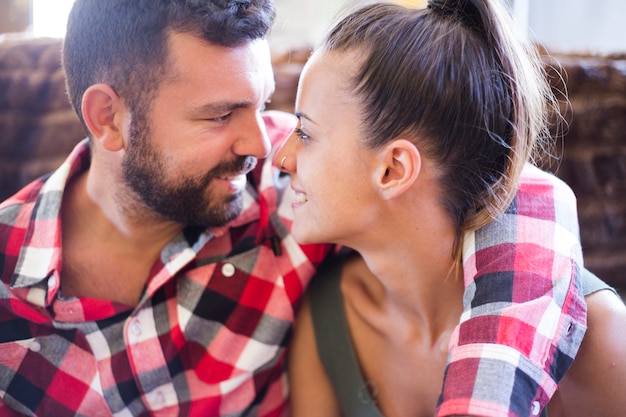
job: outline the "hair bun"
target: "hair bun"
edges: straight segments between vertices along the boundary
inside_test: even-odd
[[[429,0],[427,4],[427,8],[442,13],[446,15],[454,15],[459,13],[460,6],[458,1],[450,0]]]
[[[481,31],[485,30],[481,15],[480,9],[485,7],[489,8],[489,2],[476,0],[429,0],[427,4],[427,8],[440,15],[450,17],[456,20],[463,22],[470,27],[476,28]]]

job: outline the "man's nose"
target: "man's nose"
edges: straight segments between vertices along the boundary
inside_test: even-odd
[[[268,136],[264,120],[260,112],[256,112],[253,117],[252,114],[241,127],[239,133],[238,138],[233,146],[233,152],[238,155],[248,156],[249,155],[254,156],[260,159],[265,158],[269,155],[271,148],[271,143]]]

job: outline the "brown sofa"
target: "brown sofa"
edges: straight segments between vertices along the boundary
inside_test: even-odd
[[[569,105],[563,106],[562,112],[569,124],[559,145],[560,160],[547,167],[571,186],[577,196],[582,242],[586,266],[616,287],[626,288],[626,183],[626,55],[600,56],[554,54],[543,59],[551,70],[553,87],[559,91],[568,91]]]
[[[626,57],[605,57],[559,55],[544,58],[552,69],[557,60],[563,67],[552,71],[555,89],[568,89],[571,105],[567,115],[571,122],[562,142],[561,159],[543,167],[552,171],[569,183],[578,197],[582,239],[586,265],[614,286],[626,288],[626,200],[623,196],[626,191]],[[0,40],[0,201],[4,199],[34,178],[53,169],[60,164],[71,149],[85,135],[65,96],[63,75],[60,66],[60,41],[53,39],[29,39],[11,37]],[[292,111],[298,77],[310,49],[305,46],[288,50],[273,50],[273,57],[277,86],[270,108]]]
[[[63,74],[60,67],[59,40],[49,39],[27,39],[9,37],[0,42],[0,200],[4,200],[10,194],[36,177],[57,167],[72,148],[84,135],[83,130],[66,97]]]

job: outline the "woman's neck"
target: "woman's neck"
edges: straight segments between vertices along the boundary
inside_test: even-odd
[[[462,266],[454,259],[453,250],[456,233],[447,214],[437,205],[425,202],[415,210],[415,204],[404,212],[397,207],[393,216],[387,216],[366,236],[362,236],[352,247],[360,253],[371,274],[364,274],[356,281],[363,289],[378,311],[404,317],[414,323],[424,327],[433,338],[458,322],[463,307],[462,302],[464,287]]]

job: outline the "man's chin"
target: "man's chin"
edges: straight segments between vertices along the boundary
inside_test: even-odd
[[[200,225],[210,227],[223,227],[239,217],[243,210],[241,198],[227,203],[218,209],[214,208],[210,209],[208,213],[199,214],[190,218],[188,224]]]

